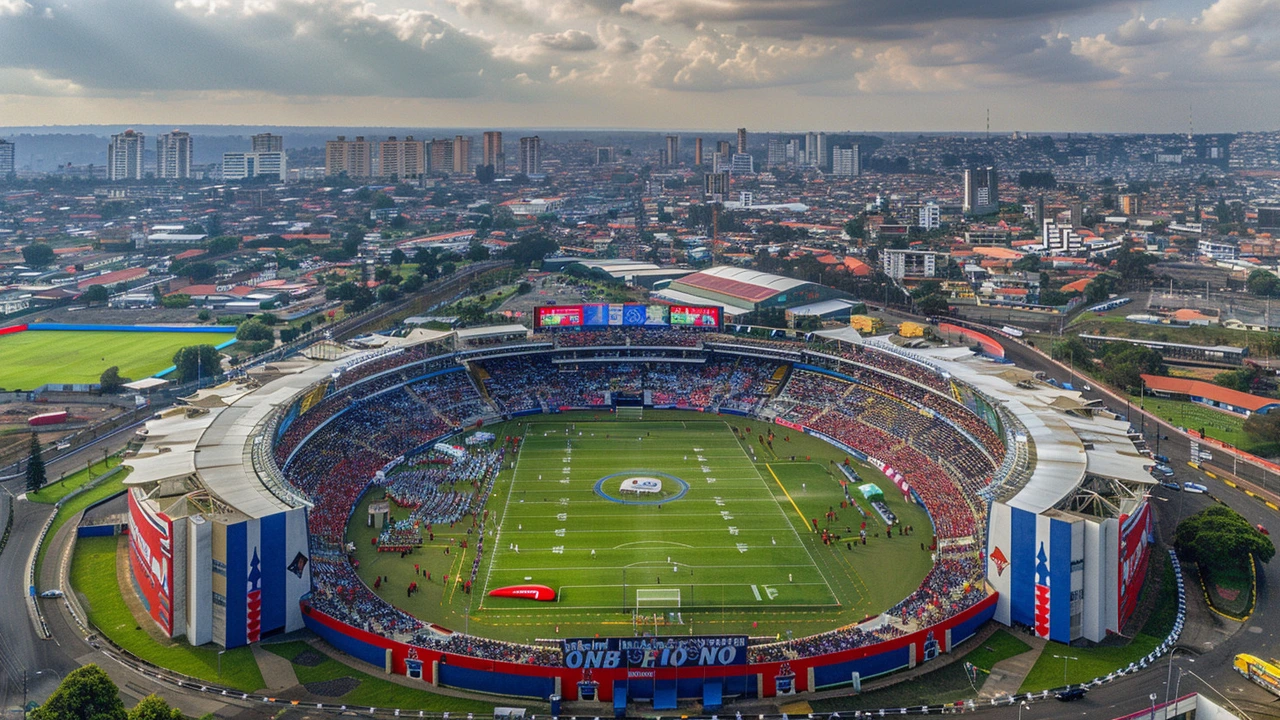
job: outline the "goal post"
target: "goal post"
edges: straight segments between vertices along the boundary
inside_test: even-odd
[[[643,406],[616,406],[616,417],[619,419],[624,419],[639,420],[643,419]]]
[[[635,607],[637,611],[648,608],[677,609],[681,608],[681,590],[677,588],[637,588],[635,592]]]

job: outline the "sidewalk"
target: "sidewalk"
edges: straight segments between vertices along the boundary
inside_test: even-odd
[[[989,698],[1016,694],[1040,656],[1047,643],[1046,639],[1019,634],[1019,638],[1030,645],[1031,649],[1018,655],[999,662],[994,665],[979,694],[979,698]]]
[[[275,693],[295,687],[299,682],[291,662],[283,657],[263,649],[259,643],[255,643],[250,646],[255,660],[263,677],[266,691]]]

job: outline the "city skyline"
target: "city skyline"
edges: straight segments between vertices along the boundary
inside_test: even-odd
[[[1092,0],[894,5],[880,0],[813,0],[802,5],[761,0],[389,0],[372,4],[341,0],[180,0],[174,4],[151,0],[56,5],[36,0],[0,0],[0,114],[9,125],[130,124],[581,128],[679,131],[724,124],[787,132],[822,127],[867,131],[981,132],[990,110],[992,130],[1130,132],[1213,132],[1274,129],[1279,107],[1278,0],[1179,0],[1141,4]]]

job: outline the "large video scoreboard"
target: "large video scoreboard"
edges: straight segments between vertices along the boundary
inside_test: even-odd
[[[621,304],[600,304],[541,306],[534,309],[534,329],[622,327],[686,327],[716,329],[722,328],[722,310],[719,306],[659,305],[625,303]]]

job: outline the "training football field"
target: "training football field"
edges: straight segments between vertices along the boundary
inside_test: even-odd
[[[232,333],[199,334],[174,332],[75,331],[28,331],[0,337],[0,388],[30,390],[47,383],[97,383],[104,370],[112,366],[118,367],[120,376],[136,380],[148,377],[173,365],[173,357],[179,348],[203,344],[218,345],[235,337]]]
[[[497,506],[499,526],[482,590],[529,583],[546,585],[557,591],[557,603],[542,606],[547,610],[673,611],[714,608],[835,608],[840,603],[787,513],[804,520],[790,503],[776,501],[772,479],[762,475],[726,422],[535,422],[527,425],[507,499]],[[484,608],[520,607],[524,611],[540,609],[528,600],[486,597]],[[639,494],[622,490],[629,483],[646,491]]]

